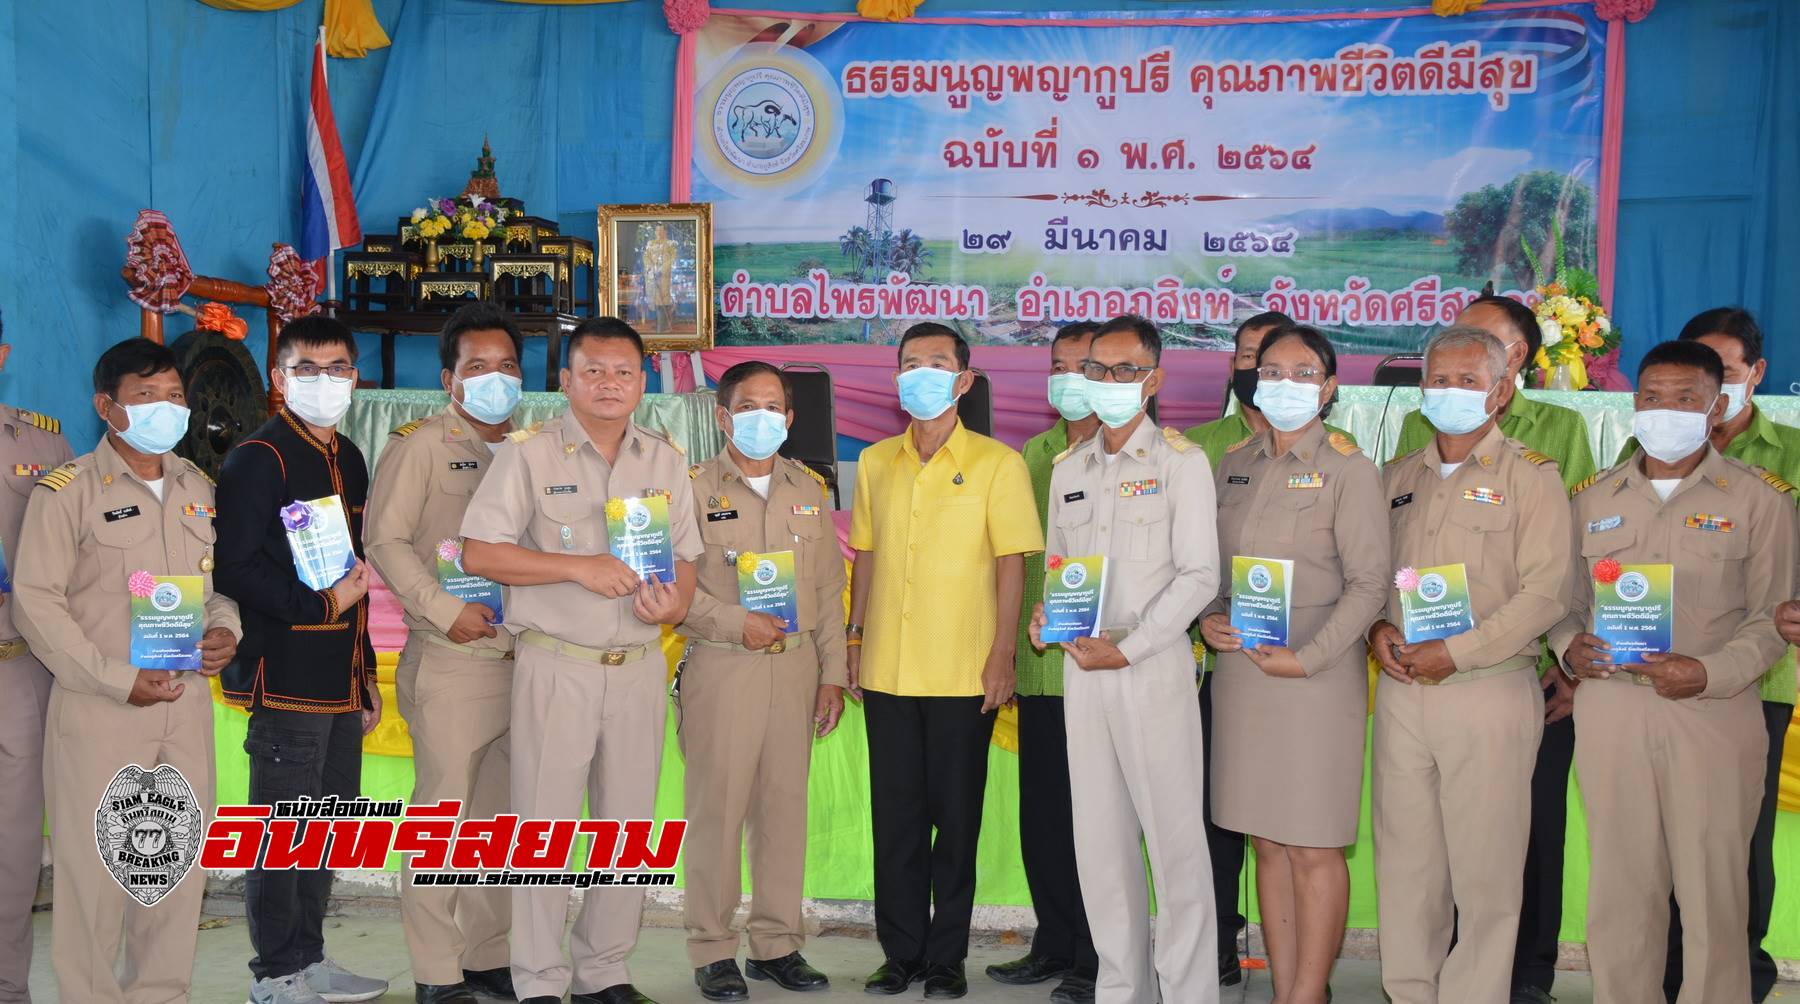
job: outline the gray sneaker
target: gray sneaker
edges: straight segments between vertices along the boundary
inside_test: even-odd
[[[296,973],[278,978],[268,978],[257,980],[252,986],[248,1004],[322,1004],[323,999],[307,984],[302,974]]]
[[[320,998],[329,1004],[344,1004],[373,1000],[386,994],[389,987],[388,981],[359,976],[348,972],[327,956],[319,962],[307,967],[302,973],[306,985]]]

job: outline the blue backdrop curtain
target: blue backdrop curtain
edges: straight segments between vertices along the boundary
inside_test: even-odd
[[[323,0],[271,13],[228,12],[193,3],[69,0],[0,4],[0,206],[0,304],[15,351],[0,401],[59,414],[83,451],[100,431],[85,402],[92,359],[102,347],[138,329],[118,276],[125,234],[138,208],[157,207],[170,216],[197,272],[260,282],[271,241],[295,242],[308,60]],[[578,234],[591,232],[595,203],[665,200],[675,40],[651,0],[589,6],[542,6],[479,0],[375,0],[375,10],[394,43],[359,60],[331,60],[331,89],[366,231],[381,232],[427,195],[460,191],[485,134],[491,139],[503,191]],[[1626,372],[1649,344],[1674,334],[1686,317],[1707,306],[1739,301],[1758,313],[1771,337],[1769,391],[1800,381],[1800,346],[1785,338],[1784,321],[1800,315],[1800,286],[1780,270],[1800,258],[1800,7],[1788,0],[1665,0],[1646,21],[1630,27],[1615,314],[1626,332]],[[925,14],[985,10],[1203,10],[1343,8],[1343,0],[1180,4],[1126,0],[1049,4],[1017,0],[932,0]],[[435,347],[419,339],[403,342],[396,378],[400,385],[436,384]],[[846,11],[851,0],[715,3]],[[530,381],[541,380],[541,349],[526,361]],[[1418,6],[1417,0],[1373,0],[1363,7]],[[371,342],[366,376],[380,377]]]

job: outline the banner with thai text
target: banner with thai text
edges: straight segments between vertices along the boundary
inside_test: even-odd
[[[949,322],[980,344],[1043,344],[1061,323],[1136,313],[1158,322],[1171,345],[1218,345],[1244,317],[1271,308],[1327,330],[1345,351],[1411,350],[1491,281],[1499,292],[1530,300],[1537,281],[1531,262],[1561,229],[1568,265],[1595,267],[1606,34],[1589,3],[1499,3],[1456,18],[1371,12],[1220,17],[995,15],[877,23],[834,15],[715,12],[692,46],[691,93],[676,97],[693,115],[691,143],[676,143],[694,201],[713,202],[718,343],[889,342],[918,320]]]

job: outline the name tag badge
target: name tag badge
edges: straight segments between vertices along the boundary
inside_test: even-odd
[[[1414,499],[1414,494],[1410,492],[1391,499],[1390,508],[1395,509],[1411,504]]]
[[[140,509],[136,504],[107,511],[103,514],[105,520],[110,523],[129,518],[140,516]]]
[[[1322,487],[1324,480],[1322,472],[1307,472],[1290,475],[1287,479],[1286,488],[1291,489],[1317,489]]]
[[[738,511],[734,509],[725,510],[707,513],[705,519],[710,523],[734,520],[738,519]]]
[[[479,461],[452,461],[448,463],[449,470],[454,471],[476,470],[479,469]]]
[[[1121,498],[1137,497],[1158,494],[1160,490],[1158,479],[1145,479],[1120,483],[1119,494]]]
[[[1622,516],[1615,515],[1588,522],[1587,529],[1589,533],[1599,533],[1615,529],[1622,524]]]
[[[1496,505],[1504,505],[1505,500],[1503,493],[1497,492],[1489,488],[1479,487],[1466,490],[1462,493],[1463,500],[1485,504]]]
[[[579,490],[578,485],[552,485],[544,487],[544,494],[548,496],[571,494],[576,494]]]
[[[1684,525],[1688,528],[1712,532],[1733,532],[1734,526],[1731,521],[1722,517],[1701,513],[1697,513],[1686,518]]]
[[[1079,490],[1073,492],[1067,493],[1062,496],[1062,500],[1065,504],[1085,499],[1085,490]]]
[[[183,506],[184,515],[191,517],[206,518],[216,518],[216,507],[189,503]]]
[[[1228,484],[1235,485],[1248,485],[1252,482],[1249,476],[1239,475],[1232,475],[1227,478]]]

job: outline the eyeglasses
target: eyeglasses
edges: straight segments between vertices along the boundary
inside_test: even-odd
[[[341,382],[352,378],[358,370],[355,364],[332,364],[324,366],[309,362],[302,363],[281,367],[299,379],[307,381],[315,380],[322,374],[327,375],[333,380]]]
[[[1285,379],[1301,382],[1323,382],[1324,375],[1321,370],[1311,367],[1303,367],[1291,370],[1284,370],[1274,366],[1264,366],[1257,370],[1259,380],[1276,381]]]
[[[1127,363],[1109,365],[1089,360],[1082,364],[1081,371],[1086,379],[1097,382],[1103,382],[1109,373],[1115,382],[1124,383],[1135,383],[1155,370],[1157,366],[1143,366]]]

